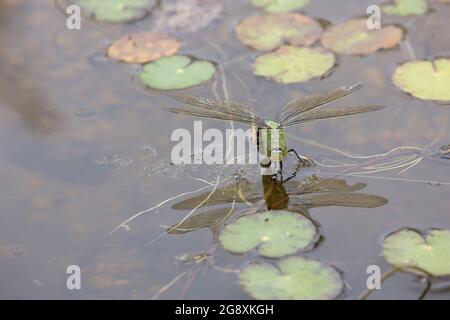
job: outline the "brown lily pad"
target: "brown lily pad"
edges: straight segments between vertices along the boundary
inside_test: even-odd
[[[142,32],[144,33],[136,33],[122,38],[114,42],[108,49],[107,53],[110,58],[128,63],[134,63],[138,64],[147,63],[158,59],[176,54],[181,47],[181,43],[177,40],[164,33]]]
[[[380,29],[369,30],[367,26],[367,19],[356,19],[332,26],[324,32],[321,42],[323,46],[337,53],[351,55],[367,55],[383,49],[391,49],[398,45],[403,36],[403,31],[400,27],[392,25],[390,26],[384,26]]]
[[[285,13],[278,13],[253,16],[244,19],[236,26],[236,34],[238,38],[243,44],[256,50],[272,50],[284,44],[288,44],[298,46],[309,46],[316,42],[320,37],[323,31],[321,25],[315,20],[307,16],[297,13],[283,12]]]

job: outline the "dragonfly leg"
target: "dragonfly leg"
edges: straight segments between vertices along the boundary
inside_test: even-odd
[[[280,170],[279,175],[280,173],[280,180],[282,184],[283,182],[283,163],[284,162],[280,161]]]
[[[283,168],[282,165],[282,161],[280,161],[280,178],[281,184],[282,184],[294,178],[296,175],[298,171],[299,170],[295,170],[291,176],[285,180],[283,179],[282,168]]]
[[[289,148],[288,153],[294,153],[298,159],[298,167],[309,167],[313,166],[314,162],[309,158],[305,156],[301,156],[297,153],[295,149],[290,149]]]
[[[295,170],[291,176],[285,180],[281,179],[281,182],[282,184],[294,178],[295,176],[296,178],[296,175],[298,171],[299,170]]]
[[[288,153],[294,153],[298,159],[298,162],[297,166],[291,176],[285,180],[281,179],[282,183],[284,183],[296,177],[296,174],[302,169],[300,168],[310,167],[314,164],[312,160],[307,157],[303,156],[300,156],[294,149],[290,149],[289,148]]]

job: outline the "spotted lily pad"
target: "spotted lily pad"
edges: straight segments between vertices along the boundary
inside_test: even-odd
[[[426,0],[394,0],[392,4],[382,6],[382,11],[389,15],[404,16],[421,15],[425,14],[428,10],[428,5]]]
[[[252,0],[251,2],[253,6],[258,7],[264,8],[265,11],[274,13],[279,12],[283,12],[301,9],[307,5],[311,0]]]
[[[272,50],[286,43],[293,45],[302,45],[307,46],[311,45],[319,39],[322,33],[322,27],[318,22],[311,18],[301,14],[285,12],[286,13],[278,13],[253,16],[244,19],[236,26],[236,34],[238,38],[243,44],[256,50]]]
[[[397,267],[405,268],[413,266],[421,269],[434,276],[450,276],[450,230],[443,230],[435,229],[426,234],[413,229],[402,229],[389,235],[384,239],[383,246],[383,256],[389,263]],[[419,270],[409,269],[416,274]]]
[[[335,64],[336,60],[334,54],[322,48],[297,47],[289,46],[283,46],[275,51],[259,56],[253,64],[254,75],[267,77],[281,83],[294,83],[305,82],[315,78],[323,76],[331,70]]]
[[[344,287],[342,278],[340,274],[334,267],[325,265],[317,260],[308,259],[301,257],[289,257],[280,261],[277,268],[270,264],[256,262],[252,263],[243,269],[239,274],[239,284],[242,289],[254,299],[265,300],[317,300],[336,299],[343,291]]]
[[[417,98],[425,100],[430,100],[446,102],[450,102],[450,59],[441,58],[433,61],[417,60],[408,62],[397,67],[393,76],[393,81],[399,88]]]
[[[107,0],[109,1],[101,0],[74,0],[73,2],[81,7],[82,11],[95,18],[96,20],[106,22],[125,22],[139,19],[146,15],[155,5],[155,0]]]
[[[145,33],[136,33],[122,38],[114,42],[108,49],[107,53],[110,58],[130,63],[147,63],[161,58],[162,57],[174,55],[178,51],[182,44],[177,40],[163,33],[143,32]]]
[[[280,257],[294,253],[300,250],[305,250],[310,248],[318,239],[318,231],[315,225],[308,219],[302,215],[293,212],[279,210],[281,211],[270,211],[241,217],[232,223],[227,225],[222,231],[219,237],[220,243],[225,250],[235,253],[245,253],[253,249],[258,248],[258,252],[261,256],[270,257]]]
[[[215,67],[212,62],[204,60],[198,60],[191,57],[177,55],[174,56],[162,58],[153,62],[146,64],[141,72],[140,77],[144,84],[151,88],[161,90],[172,90],[189,88],[203,83],[212,78],[215,72]]]
[[[381,29],[368,30],[366,19],[356,19],[332,26],[324,32],[321,42],[323,46],[337,53],[352,55],[367,55],[382,49],[391,49],[398,45],[403,36],[403,31],[400,27],[392,25],[390,26],[385,26]]]
[[[223,11],[223,6],[220,0],[164,0],[157,9],[154,10],[152,22],[153,22],[152,29],[158,31],[171,31],[185,33],[190,33],[195,32],[206,27],[216,20],[219,19]]]

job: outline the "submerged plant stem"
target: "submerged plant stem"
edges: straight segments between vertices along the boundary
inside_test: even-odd
[[[179,280],[184,276],[186,275],[188,271],[187,270],[178,275],[172,280],[158,291],[151,299],[151,300],[155,300],[156,299],[162,294],[169,289]]]
[[[382,274],[380,281],[380,285],[381,284],[386,280],[395,274],[400,271],[413,270],[419,271],[420,272],[424,274],[421,277],[426,280],[426,286],[422,292],[419,298],[419,300],[423,300],[431,288],[432,283],[431,282],[432,276],[430,273],[423,269],[419,267],[415,266],[404,265],[404,266],[393,267],[393,268],[389,270]],[[368,289],[361,294],[358,299],[359,300],[364,300],[376,289],[374,288],[372,289]]]
[[[424,289],[418,299],[419,300],[424,300],[425,296],[427,295],[430,290],[432,286],[432,283],[430,278],[428,277],[425,278],[426,284],[426,285]]]

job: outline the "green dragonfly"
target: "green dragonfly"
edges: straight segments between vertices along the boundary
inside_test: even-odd
[[[266,120],[258,116],[252,108],[240,103],[227,100],[217,100],[182,94],[175,96],[177,100],[186,104],[185,106],[168,108],[165,109],[174,113],[206,118],[237,122],[252,126],[256,132],[255,140],[257,145],[258,152],[262,153],[267,157],[264,165],[268,166],[272,163],[279,163],[279,173],[282,174],[282,161],[291,152],[296,155],[300,163],[309,161],[306,157],[302,157],[293,149],[288,148],[286,141],[284,128],[298,125],[315,120],[332,118],[380,110],[384,106],[364,106],[329,109],[325,109],[319,108],[325,105],[344,97],[358,90],[362,87],[362,82],[349,87],[342,87],[311,95],[296,99],[287,104],[279,113],[276,120]]]

